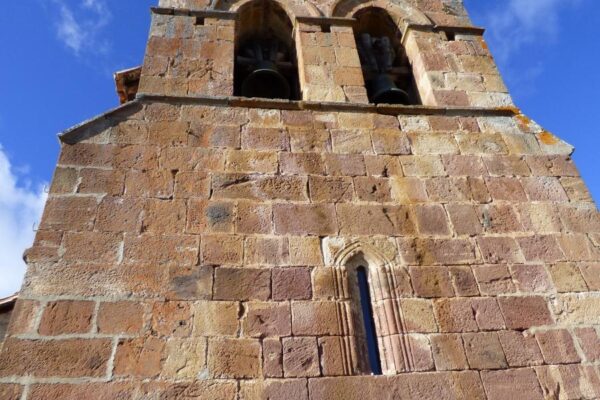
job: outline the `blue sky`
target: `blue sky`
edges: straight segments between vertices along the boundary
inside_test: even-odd
[[[117,105],[112,72],[141,64],[149,26],[150,8],[158,0],[22,0],[6,2],[0,15],[0,94],[0,173],[0,298],[18,289],[24,268],[21,258],[22,250],[30,245],[45,197],[44,188],[50,180],[58,154],[57,133]],[[518,106],[530,117],[577,148],[575,160],[594,197],[600,200],[600,177],[598,173],[600,137],[597,119],[600,89],[600,49],[597,36],[597,23],[600,19],[600,1],[594,0],[464,0],[475,23],[487,28],[486,38]]]

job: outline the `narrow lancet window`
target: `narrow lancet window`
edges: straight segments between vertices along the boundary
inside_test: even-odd
[[[397,26],[385,10],[372,7],[361,10],[354,15],[357,21],[355,27],[355,34],[364,78],[366,83],[370,103],[401,104],[407,105],[421,104],[415,84],[411,66],[401,40],[401,34]]]
[[[361,266],[357,268],[357,279],[362,313],[363,319],[363,323],[368,354],[370,370],[373,375],[381,375],[382,373],[376,330],[369,288],[369,284],[367,272],[365,267]]]

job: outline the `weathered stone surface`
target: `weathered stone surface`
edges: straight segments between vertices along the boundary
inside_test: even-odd
[[[216,378],[258,378],[261,369],[260,360],[261,346],[257,340],[249,339],[210,339],[208,351],[208,365],[209,373]]]
[[[95,306],[93,302],[69,301],[59,301],[46,304],[38,330],[40,335],[49,336],[54,336],[64,334],[76,334],[87,333],[91,330],[94,311]]]
[[[316,338],[306,337],[294,337],[292,338],[284,338],[282,342],[283,346],[283,364],[285,377],[302,377],[319,376],[320,372],[319,365],[319,356]]]

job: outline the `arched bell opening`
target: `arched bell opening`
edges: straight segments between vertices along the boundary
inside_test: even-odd
[[[368,95],[371,103],[415,105],[421,103],[412,71],[411,65],[401,41],[402,36],[396,24],[385,10],[374,7],[358,10],[354,16],[356,20],[355,29],[355,35]]]
[[[296,55],[293,34],[293,25],[283,8],[273,1],[267,0],[255,0],[244,5],[239,9],[236,24],[235,59],[234,74],[234,94],[238,96],[277,99],[286,99],[297,100],[300,96]]]

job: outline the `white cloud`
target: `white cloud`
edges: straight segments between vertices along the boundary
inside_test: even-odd
[[[501,60],[506,60],[515,52],[519,51],[526,45],[534,43],[546,43],[554,41],[559,31],[559,24],[560,14],[563,9],[573,7],[579,4],[582,0],[509,0],[494,8],[491,8],[484,18],[489,34],[494,45],[496,56]]]
[[[52,0],[58,9],[58,19],[56,23],[56,31],[58,39],[62,41],[66,47],[73,51],[78,56],[84,53],[90,53],[99,54],[106,53],[111,46],[102,36],[103,30],[113,18],[104,0],[81,0],[75,7],[72,0]]]
[[[40,219],[44,204],[47,196],[43,189],[43,185],[33,188],[29,183],[23,183],[8,158],[4,150],[0,144],[0,297],[9,296],[20,289],[26,266],[22,259],[22,255],[25,249],[31,246],[35,234],[34,229]]]

